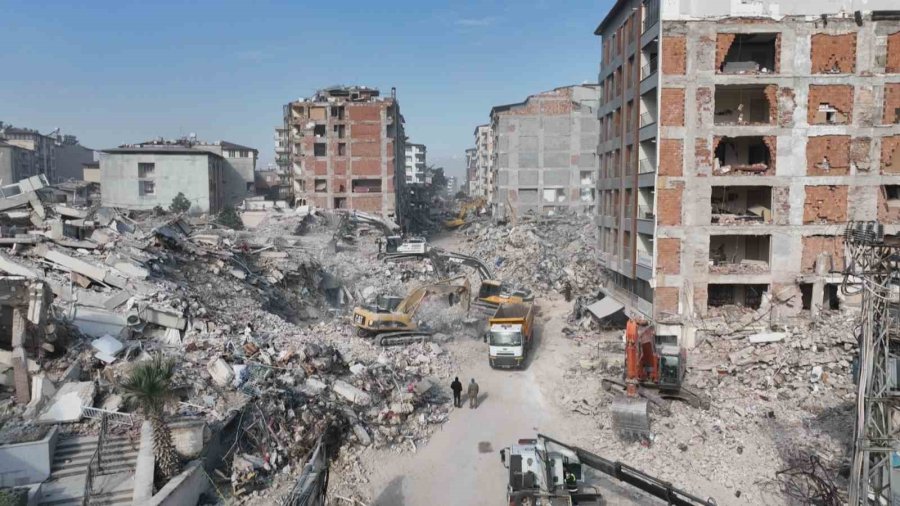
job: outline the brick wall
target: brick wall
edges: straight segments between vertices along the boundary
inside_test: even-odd
[[[683,173],[683,142],[679,139],[661,139],[659,149],[658,175],[663,176],[681,176]],[[898,152],[898,172],[900,172],[900,152]]]
[[[381,103],[375,103],[371,104],[347,104],[347,108],[348,116],[351,121],[380,121],[382,105]],[[352,127],[356,128],[357,124]]]
[[[834,35],[819,33],[811,37],[812,74],[835,73],[849,74],[855,72],[856,56],[856,34],[852,33],[840,35]]]
[[[729,33],[718,33],[716,39],[716,47],[715,70],[716,72],[720,72],[722,65],[733,42],[737,34]]]
[[[850,136],[827,135],[811,137],[807,139],[806,157],[807,161],[807,175],[845,175],[849,173],[850,163]]]
[[[654,309],[657,317],[664,315],[678,315],[679,291],[678,287],[657,287],[654,291]]]
[[[849,85],[809,85],[808,116],[808,124],[828,124],[819,114],[819,106],[826,103],[833,107],[847,118],[842,123],[850,124],[852,120],[853,98],[853,86]]]
[[[886,124],[891,124],[900,123],[900,115],[898,115],[897,110],[900,106],[900,83],[886,83],[885,86],[884,111],[883,122]]]
[[[825,252],[831,254],[832,262],[829,271],[842,271],[844,267],[844,242],[842,236],[809,236],[802,238],[802,248],[801,271],[805,273],[813,273],[815,270],[815,261],[820,252]]]
[[[685,89],[679,88],[663,88],[661,92],[661,115],[660,122],[661,126],[684,126]]]
[[[806,186],[805,191],[804,216],[803,220],[804,224],[813,223],[845,223],[847,219],[848,186],[844,185],[837,186]]]
[[[900,135],[881,137],[881,159],[882,173],[896,174],[900,173]]]
[[[677,238],[658,238],[655,245],[657,252],[657,272],[663,274],[678,274],[680,271],[681,240]]]
[[[667,75],[684,75],[686,70],[686,39],[682,36],[675,37],[671,36],[664,36],[662,39],[662,72]]]
[[[885,72],[888,73],[900,73],[900,30],[898,32],[891,34],[887,37],[887,52]]]
[[[671,188],[657,188],[657,204],[656,211],[658,224],[664,226],[676,226],[681,224],[683,183],[679,182],[674,182]]]

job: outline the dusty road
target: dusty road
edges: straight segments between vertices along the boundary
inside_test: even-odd
[[[569,305],[561,300],[538,299],[539,313],[535,345],[526,370],[494,370],[488,365],[486,344],[464,337],[446,345],[460,363],[459,377],[465,385],[473,376],[481,387],[478,409],[470,409],[467,404],[452,411],[449,420],[418,453],[398,455],[389,451],[375,452],[366,460],[379,463],[369,474],[370,497],[374,498],[373,504],[381,506],[408,506],[438,504],[459,505],[503,505],[506,491],[507,471],[500,462],[499,450],[523,438],[529,438],[541,432],[566,441],[567,435],[592,430],[591,424],[583,418],[572,417],[555,406],[552,399],[556,385],[563,381],[561,362],[573,346],[561,333]],[[651,499],[603,480],[603,486],[609,504],[654,504]]]

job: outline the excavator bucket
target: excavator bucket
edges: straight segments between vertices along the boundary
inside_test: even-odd
[[[650,436],[650,428],[649,405],[646,399],[639,397],[633,397],[626,395],[615,397],[611,405],[611,411],[614,430],[622,437],[630,439],[641,439]]]

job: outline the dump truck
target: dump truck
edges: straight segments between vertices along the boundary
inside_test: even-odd
[[[520,368],[524,367],[527,354],[530,349],[532,342],[534,307],[533,303],[507,303],[499,306],[493,316],[489,318],[486,340],[489,344],[489,363],[492,368]]]

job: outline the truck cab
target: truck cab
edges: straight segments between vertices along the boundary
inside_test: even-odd
[[[500,451],[502,462],[509,472],[507,491],[507,504],[512,505],[572,506],[576,504],[597,504],[600,494],[592,488],[585,490],[582,473],[582,465],[574,453],[563,449],[559,451],[549,450],[542,440],[520,439],[517,443]],[[575,476],[575,486],[565,483],[565,476],[570,473]]]
[[[530,348],[532,339],[533,305],[529,303],[501,304],[489,320],[486,338],[489,345],[489,362],[492,368],[522,368],[525,364],[525,359]]]

